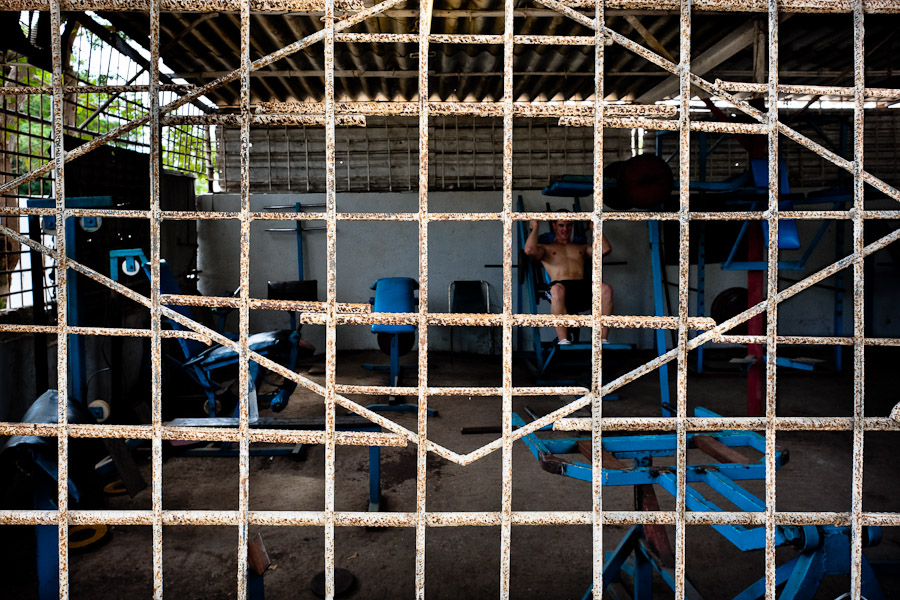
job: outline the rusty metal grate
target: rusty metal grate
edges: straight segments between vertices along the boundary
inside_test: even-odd
[[[617,43],[679,78],[681,99],[675,120],[664,119],[670,109],[651,106],[624,109],[594,102],[578,106],[523,105],[512,100],[514,45],[529,43],[573,43],[572,39],[514,35],[514,0],[504,1],[504,33],[477,41],[504,45],[504,98],[496,103],[430,103],[427,77],[419,77],[419,103],[336,103],[334,89],[334,45],[337,40],[380,42],[412,34],[350,34],[341,32],[404,1],[390,0],[337,19],[334,0],[324,1],[324,28],[270,55],[250,61],[250,10],[322,10],[322,3],[297,0],[276,2],[76,2],[5,0],[0,9],[50,9],[53,27],[53,85],[22,93],[53,93],[53,160],[0,187],[5,195],[21,184],[51,174],[56,188],[56,209],[2,208],[0,216],[49,215],[61,222],[67,217],[97,215],[150,221],[151,293],[147,298],[66,257],[65,227],[58,230],[56,249],[48,248],[3,225],[2,234],[53,258],[58,263],[57,326],[1,325],[0,330],[55,333],[58,341],[59,425],[0,423],[0,434],[56,436],[58,443],[58,510],[0,510],[0,524],[76,525],[97,523],[153,526],[154,597],[162,598],[163,525],[229,525],[239,527],[237,597],[246,597],[248,525],[315,526],[325,530],[326,595],[334,593],[335,527],[364,525],[416,528],[416,597],[425,595],[425,538],[428,527],[486,525],[501,526],[500,596],[509,597],[511,527],[551,524],[593,526],[593,589],[602,589],[604,525],[674,523],[676,531],[676,598],[684,598],[686,526],[698,524],[761,524],[766,526],[766,597],[775,598],[775,526],[783,524],[848,524],[852,531],[851,597],[860,599],[863,525],[900,526],[900,514],[864,512],[862,504],[862,466],[865,431],[900,431],[900,407],[891,416],[867,417],[864,413],[864,348],[876,345],[900,346],[900,339],[866,338],[863,331],[864,258],[900,239],[898,230],[866,246],[862,237],[864,220],[897,218],[900,212],[866,210],[862,199],[865,184],[900,202],[900,192],[863,169],[863,99],[870,94],[900,98],[900,90],[867,90],[864,80],[864,13],[898,12],[897,4],[889,0],[744,0],[695,0],[537,1],[596,32],[578,42],[595,46],[595,99],[604,97],[604,48]],[[513,117],[552,116],[586,119],[595,131],[620,127],[678,131],[680,143],[680,206],[675,213],[605,213],[602,208],[602,135],[594,135],[594,211],[570,216],[591,221],[598,232],[608,220],[673,220],[679,225],[678,311],[675,317],[601,315],[600,293],[603,267],[598,247],[593,260],[593,315],[557,317],[513,314],[512,227],[517,220],[548,219],[548,213],[516,213],[513,209],[512,148]],[[60,10],[149,10],[151,59],[150,107],[148,113],[70,152],[63,151]],[[778,120],[778,41],[780,10],[850,12],[853,16],[855,85],[828,91],[854,98],[854,160],[844,159]],[[691,73],[689,58],[675,63],[605,27],[604,8],[680,10],[680,57],[691,57],[691,10],[746,10],[768,13],[769,81],[746,88],[766,93],[770,109],[763,113],[730,94],[740,85],[708,81]],[[413,214],[337,213],[335,198],[335,125],[363,115],[417,115],[419,120],[419,210]],[[162,305],[201,300],[160,295],[160,227],[164,220],[231,219],[241,222],[240,299],[206,298],[203,304],[240,308],[240,338],[234,342]],[[139,426],[69,425],[66,419],[67,335],[149,336],[152,350],[152,424]],[[688,316],[688,231],[691,220],[746,220],[765,220],[769,225],[767,300],[720,324]],[[417,314],[368,314],[336,301],[336,226],[344,220],[410,220],[418,223],[420,302]],[[503,117],[503,209],[497,213],[431,213],[428,205],[429,117],[458,114]],[[160,124],[227,122],[241,125],[241,208],[239,212],[173,212],[160,210],[159,181]],[[498,315],[453,315],[428,312],[428,238],[431,221],[493,220],[503,224],[503,307]],[[161,338],[184,337],[222,344],[240,353],[240,424],[238,430],[167,427],[161,421]],[[326,137],[326,200],[324,213],[257,213],[250,211],[249,134],[251,124],[323,124]],[[685,505],[687,432],[717,430],[766,430],[766,512],[689,512]],[[512,507],[512,444],[549,423],[560,429],[591,430],[593,441],[592,509],[567,512],[513,512]],[[769,204],[764,212],[690,212],[688,185],[691,131],[742,132],[768,135]],[[249,291],[250,222],[275,219],[325,221],[327,232],[327,300],[319,303],[276,302],[251,298]],[[775,444],[777,431],[853,431],[853,499],[850,512],[775,512]],[[159,13],[166,10],[241,10],[241,68],[160,106]],[[76,511],[67,506],[68,439],[77,437],[134,438],[152,441],[152,510]],[[678,492],[674,512],[607,511],[603,509],[601,439],[605,431],[669,430],[677,433]],[[687,416],[687,352],[713,340],[766,344],[765,417],[699,418]],[[151,205],[149,211],[87,210],[65,208],[65,163],[146,124],[150,131]],[[775,360],[779,344],[852,345],[854,378],[853,417],[776,417]],[[375,514],[335,511],[335,449],[340,444],[399,446],[412,442],[417,446],[416,512]],[[240,443],[239,509],[235,511],[167,510],[162,509],[162,441],[167,439],[229,441]],[[418,383],[405,389],[335,384],[336,326],[379,322],[418,324]],[[325,505],[321,511],[250,511],[249,506],[249,445],[254,442],[304,442],[325,446]],[[512,327],[532,324],[591,326],[592,330],[592,387],[512,387]],[[428,325],[502,326],[503,386],[487,388],[428,387]],[[853,175],[855,204],[850,211],[782,211],[778,205],[778,135],[784,135]],[[326,384],[321,386],[248,349],[249,315],[253,308],[299,309],[304,322],[326,325]],[[426,458],[429,451],[460,465],[468,465],[494,451],[502,452],[502,509],[496,513],[430,512],[426,509]],[[326,431],[250,431],[248,413],[248,363],[250,359],[324,397]],[[778,224],[783,219],[850,219],[854,228],[851,254],[785,290],[778,291]],[[842,338],[779,336],[776,329],[778,304],[849,266],[853,269],[854,335]],[[254,114],[250,105],[250,72],[319,42],[324,45],[325,97],[323,104]],[[462,456],[428,439],[426,412],[430,396],[502,396],[502,438]],[[150,330],[67,326],[67,268],[91,278],[151,309]],[[673,418],[604,418],[601,397],[673,360],[677,366],[677,415]],[[607,384],[602,384],[601,323],[614,327],[668,328],[677,332],[677,347]],[[409,430],[347,399],[344,394],[392,392],[418,396],[417,430]],[[237,81],[241,88],[241,114],[233,116],[170,117],[170,113],[214,88]],[[724,99],[755,120],[754,124],[722,124],[692,121],[688,107],[691,85]],[[517,430],[512,429],[512,396],[575,393],[581,398]],[[430,34],[430,1],[420,5],[419,58],[419,73],[428,73],[428,43],[458,41],[467,37]],[[387,433],[336,432],[335,407],[344,407],[380,425]],[[68,597],[68,527],[59,526],[60,597]],[[763,336],[724,336],[733,326],[765,313],[767,330]],[[163,316],[192,329],[188,333],[162,330]],[[565,418],[586,405],[593,411],[590,419]],[[820,86],[788,86],[793,90],[822,93]],[[690,329],[707,331],[689,339]]]

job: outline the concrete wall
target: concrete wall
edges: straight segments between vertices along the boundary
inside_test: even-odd
[[[341,302],[366,302],[372,293],[369,286],[380,277],[403,276],[418,278],[418,236],[416,222],[343,222],[338,223],[337,248],[337,299]],[[500,312],[503,270],[486,266],[502,264],[500,223],[496,222],[435,222],[429,226],[429,311],[446,312],[448,283],[461,279],[482,279],[490,283],[492,311]],[[653,296],[647,223],[609,222],[605,232],[614,247],[606,262],[604,277],[615,289],[615,313],[628,315],[653,314]],[[201,221],[199,227],[200,292],[211,295],[229,293],[237,287],[239,275],[238,221]],[[297,279],[295,234],[268,232],[266,228],[288,228],[293,224],[274,222],[254,222],[251,231],[251,295],[265,298],[267,280]],[[795,335],[833,335],[833,291],[815,286],[783,304],[779,314],[779,333]],[[893,259],[884,250],[876,256],[874,275],[867,280],[867,291],[874,308],[868,321],[873,335],[900,335],[900,324],[893,313],[893,300],[899,291]],[[414,193],[356,194],[338,194],[338,211],[415,212],[418,198]],[[497,192],[439,192],[430,194],[431,211],[499,211],[501,194]],[[319,280],[319,299],[325,295],[325,231],[315,229],[304,233],[304,278]],[[722,271],[719,264],[711,264],[706,271],[707,314],[715,295],[729,287],[746,285],[746,271]],[[781,277],[800,280],[835,260],[834,228],[831,224],[804,271],[783,271]],[[273,205],[324,202],[322,194],[256,194],[251,197],[251,210],[259,211]],[[343,326],[338,329],[337,346],[342,349],[376,348],[375,338],[365,326]],[[459,350],[486,353],[489,349],[489,332],[468,328],[456,331],[454,345]],[[237,211],[239,199],[234,193],[202,196],[198,199],[201,210]],[[653,347],[653,332],[629,329],[612,332],[611,340],[647,348]],[[286,315],[261,310],[251,315],[252,332],[287,326]],[[448,328],[435,327],[429,336],[432,349],[449,349]],[[543,210],[548,199],[535,191],[524,191],[526,210]],[[303,335],[319,348],[324,348],[324,326],[306,326]],[[818,223],[800,222],[800,237],[805,242],[813,237]],[[844,335],[852,332],[850,295],[846,297]],[[568,199],[550,199],[552,208],[566,207]],[[673,311],[677,309],[677,288],[669,287]],[[668,281],[677,282],[677,267],[668,266]],[[794,260],[800,251],[784,251],[782,260]],[[691,286],[696,287],[696,266],[691,266]],[[696,314],[696,295],[691,292],[691,314]],[[229,329],[236,328],[236,315],[230,316]],[[548,312],[548,303],[539,303],[542,312]],[[325,224],[308,222],[309,228]],[[844,286],[850,287],[848,270]],[[833,286],[833,277],[823,283]]]

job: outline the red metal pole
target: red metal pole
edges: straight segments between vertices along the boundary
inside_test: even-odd
[[[764,416],[763,396],[765,387],[765,371],[764,346],[760,344],[749,344],[748,349],[748,354],[755,359],[748,370],[747,391],[747,416]],[[747,280],[748,290],[748,307],[753,307],[765,299],[765,270],[748,270]],[[748,262],[765,261],[765,248],[761,227],[756,223],[751,223],[748,229]],[[748,321],[748,335],[765,335],[765,318],[762,313]]]

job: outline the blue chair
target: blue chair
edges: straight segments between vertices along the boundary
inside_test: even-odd
[[[394,387],[399,386],[402,369],[416,369],[413,365],[399,365],[399,357],[409,352],[414,345],[416,326],[412,324],[393,325],[389,324],[374,324],[370,330],[377,336],[379,348],[391,357],[389,365],[375,365],[367,363],[362,365],[367,370],[389,371],[389,386]],[[409,313],[416,312],[416,301],[415,292],[418,288],[418,284],[414,279],[405,277],[380,278],[371,287],[375,292],[375,296],[369,299],[375,313]],[[391,396],[388,404],[379,404],[368,406],[370,410],[395,411],[417,411],[417,405],[400,402],[396,397]],[[436,411],[429,410],[428,415],[437,415]]]

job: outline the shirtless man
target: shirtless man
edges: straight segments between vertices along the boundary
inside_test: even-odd
[[[591,282],[584,279],[584,263],[587,257],[592,257],[593,248],[591,244],[578,244],[571,241],[573,222],[565,220],[556,220],[550,225],[556,239],[550,244],[538,244],[539,221],[533,219],[530,223],[531,231],[526,241],[524,250],[527,255],[541,262],[550,277],[551,314],[572,314],[591,309]],[[613,302],[613,289],[607,284],[603,282],[601,301],[602,314],[607,315],[611,314]],[[570,345],[567,328],[559,325],[556,329],[559,345]],[[612,249],[606,238],[601,239],[602,253],[605,257]],[[601,330],[601,339],[606,342],[609,328],[604,326]]]

